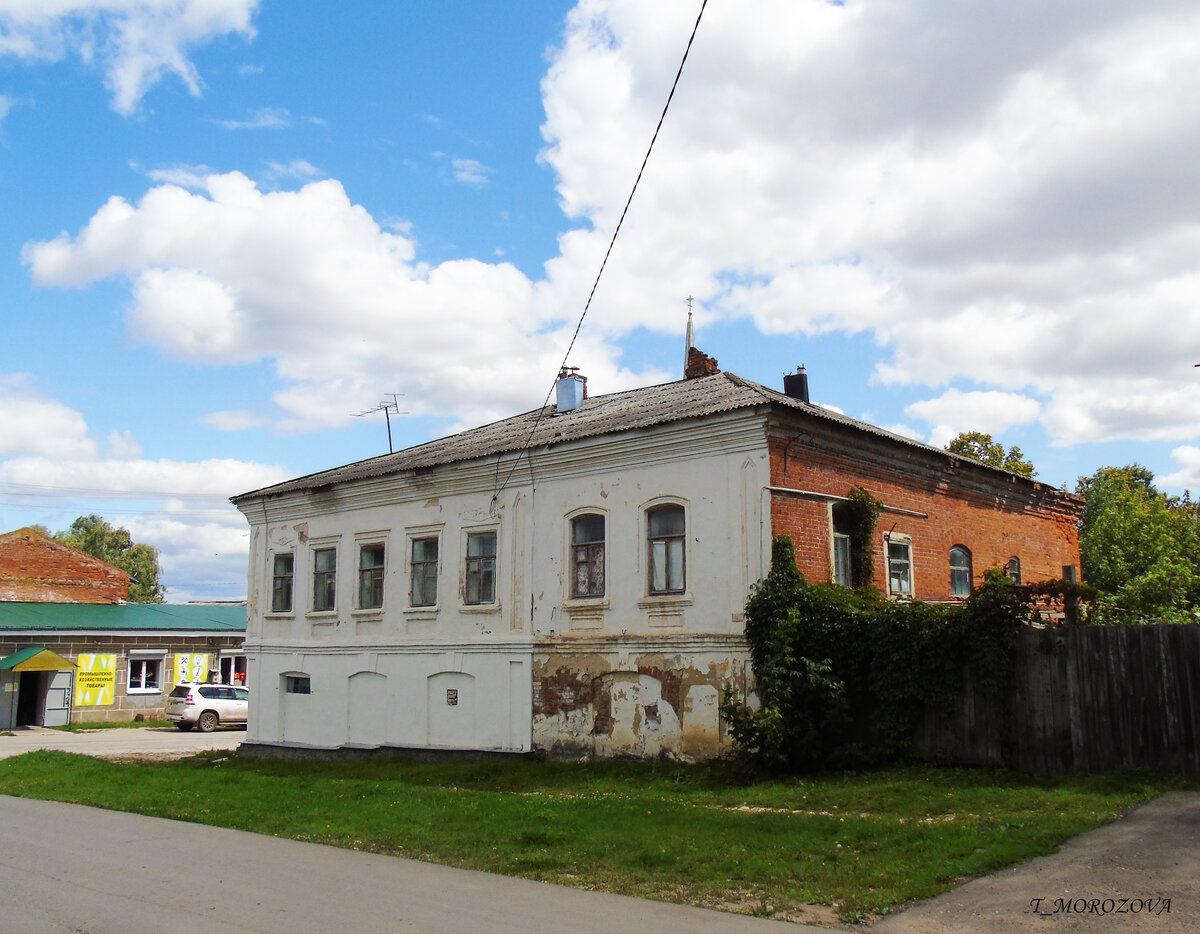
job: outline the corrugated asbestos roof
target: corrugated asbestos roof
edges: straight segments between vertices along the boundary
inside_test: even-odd
[[[220,604],[75,604],[0,602],[0,631],[27,630],[180,631],[243,632],[246,628],[246,607],[242,605]]]
[[[727,372],[588,398],[580,408],[562,413],[549,406],[400,451],[302,477],[232,497],[235,504],[253,497],[288,493],[496,455],[519,450],[528,443],[534,449],[592,437],[762,405],[771,405],[795,410],[910,446],[936,452],[945,457],[947,452],[783,394],[783,393]]]

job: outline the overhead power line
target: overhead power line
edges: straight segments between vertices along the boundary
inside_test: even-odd
[[[643,175],[670,106],[707,5],[708,0],[702,0],[699,12],[684,51],[661,114],[634,182],[611,238],[565,354],[527,437],[503,482],[497,486],[492,498],[493,508],[499,495],[507,485],[529,446],[554,391],[558,373],[564,370],[589,310],[605,268]],[[495,478],[499,479],[500,459],[498,454]]]

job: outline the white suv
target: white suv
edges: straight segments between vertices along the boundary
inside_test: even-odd
[[[189,731],[195,726],[202,732],[210,732],[222,724],[245,724],[248,718],[248,688],[222,684],[190,684],[184,683],[176,686],[168,696],[165,712],[166,718],[174,722],[180,730]]]

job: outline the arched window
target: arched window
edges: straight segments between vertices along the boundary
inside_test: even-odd
[[[666,505],[647,511],[648,550],[648,585],[650,594],[681,593],[685,590],[685,512],[681,505]]]
[[[965,597],[970,594],[972,583],[972,572],[971,553],[965,546],[955,545],[950,550],[950,595],[954,597]]]
[[[605,590],[605,520],[603,515],[589,514],[575,517],[571,521],[571,557],[572,579],[571,596],[579,598],[604,596]]]
[[[1012,583],[1017,584],[1022,584],[1021,560],[1016,556],[1011,556],[1008,562],[1008,576]]]

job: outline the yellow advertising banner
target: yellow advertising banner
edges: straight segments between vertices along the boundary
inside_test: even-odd
[[[207,654],[193,653],[195,654],[175,654],[175,683],[202,683],[207,681],[209,666],[209,658]]]
[[[75,688],[73,703],[77,706],[105,706],[114,704],[117,661],[117,654],[79,654],[76,659]]]

